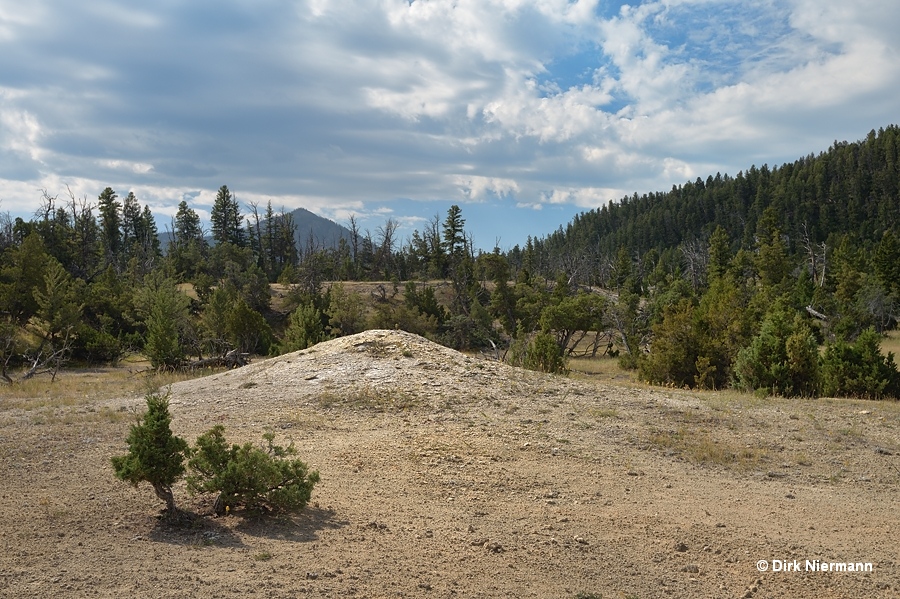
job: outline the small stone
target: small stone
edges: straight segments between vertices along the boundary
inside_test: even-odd
[[[699,573],[699,566],[695,564],[689,564],[682,567],[681,571],[684,572],[691,573],[695,573],[693,574]]]
[[[687,552],[689,548],[686,544],[682,542],[678,542],[675,546],[675,551],[680,552]]]

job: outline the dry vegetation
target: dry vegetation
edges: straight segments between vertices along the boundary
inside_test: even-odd
[[[900,594],[895,538],[900,520],[900,404],[889,402],[761,398],[729,392],[703,393],[646,388],[616,369],[614,360],[577,361],[569,378],[546,376],[467,356],[399,331],[372,331],[194,380],[149,379],[142,364],[67,373],[51,385],[42,380],[3,390],[0,399],[0,511],[7,516],[0,521],[0,597],[222,596],[281,597],[755,597],[891,597]],[[300,515],[237,514],[217,519],[208,514],[209,498],[191,498],[177,485],[179,501],[198,516],[177,526],[158,518],[161,505],[147,488],[134,489],[113,479],[109,457],[123,451],[125,435],[148,387],[170,383],[174,431],[192,442],[199,433],[220,422],[234,442],[257,441],[266,429],[295,442],[302,457],[323,474],[310,507]],[[758,572],[759,559],[874,562],[872,573]]]

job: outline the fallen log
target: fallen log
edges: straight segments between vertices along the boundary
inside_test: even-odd
[[[181,370],[194,370],[202,368],[225,367],[232,369],[244,366],[250,363],[249,354],[232,350],[227,353],[223,356],[214,357],[188,362],[181,365]]]
[[[824,314],[815,310],[810,306],[808,306],[804,309],[812,316],[818,319],[823,321],[827,321],[827,316]]]

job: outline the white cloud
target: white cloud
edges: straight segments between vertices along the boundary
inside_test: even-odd
[[[495,0],[260,3],[226,0],[217,4],[39,0],[25,4],[0,0],[0,54],[16,58],[0,66],[0,196],[4,208],[34,206],[37,189],[65,190],[66,183],[92,199],[107,185],[119,190],[133,189],[160,214],[170,214],[187,191],[198,211],[208,209],[221,183],[237,191],[239,201],[307,208],[345,223],[350,214],[377,220],[385,214],[412,224],[420,216],[376,211],[401,198],[420,201],[498,203],[531,207],[593,207],[626,195],[666,189],[695,177],[740,170],[764,162],[774,164],[826,148],[835,139],[856,139],[896,119],[896,99],[900,93],[900,4],[874,0],[763,0],[749,4],[722,0],[666,0],[632,3],[611,14],[600,0]]]
[[[102,160],[98,162],[102,166],[113,170],[130,172],[136,174],[147,174],[153,171],[153,165],[144,163],[121,160]]]
[[[521,190],[518,184],[514,179],[492,177],[459,175],[454,178],[457,185],[465,198],[470,201],[483,201],[498,197],[513,196]]]

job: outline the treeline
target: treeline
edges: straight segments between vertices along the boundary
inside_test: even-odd
[[[618,252],[623,249],[634,261],[663,254],[682,261],[685,253],[701,254],[714,230],[723,228],[731,251],[753,248],[759,237],[774,226],[783,236],[790,256],[821,254],[823,248],[836,248],[846,236],[861,249],[871,251],[887,230],[896,234],[900,225],[900,128],[892,126],[869,133],[865,140],[855,143],[835,142],[830,149],[816,156],[811,155],[781,167],[755,166],[734,176],[718,174],[677,186],[670,191],[631,196],[576,216],[571,223],[545,238],[530,240],[526,247],[534,257],[532,267],[547,274],[561,270],[571,271],[582,283],[606,286],[610,281]],[[693,259],[684,265],[692,277],[702,276],[703,261]]]
[[[880,335],[896,327],[900,303],[900,129],[894,126],[871,133],[861,143],[836,143],[827,151],[774,169],[754,167],[733,177],[719,175],[672,188],[671,192],[634,196],[583,214],[545,239],[529,239],[523,251],[515,247],[509,259],[546,278],[565,274],[571,285],[614,290],[626,325],[620,330],[625,363],[650,382],[683,387],[721,388],[727,386],[787,395],[899,396],[900,387],[892,357],[879,354]],[[826,346],[821,359],[817,349]]]
[[[250,204],[246,213],[226,185],[219,189],[211,214],[211,231],[205,231],[195,210],[182,201],[163,249],[152,213],[131,194],[122,200],[109,187],[93,202],[71,196],[62,201],[45,193],[32,221],[0,219],[0,356],[7,381],[13,368],[25,367],[25,376],[59,367],[63,360],[114,361],[127,350],[143,351],[157,367],[178,367],[232,354],[285,352],[369,328],[403,328],[457,348],[486,347],[516,364],[553,372],[565,371],[568,356],[611,354],[651,383],[717,389],[728,386],[787,395],[837,394],[873,397],[898,396],[900,387],[892,357],[879,353],[880,335],[896,326],[900,299],[900,181],[897,127],[888,127],[856,143],[837,143],[825,153],[772,169],[754,167],[733,177],[718,175],[661,193],[630,197],[576,217],[566,228],[508,251],[476,252],[458,205],[401,241],[392,218],[372,232],[349,220],[350,235],[333,246],[311,238],[298,247],[291,215]],[[363,298],[342,281],[380,281],[376,295]],[[273,301],[271,282],[288,289],[286,297]]]

